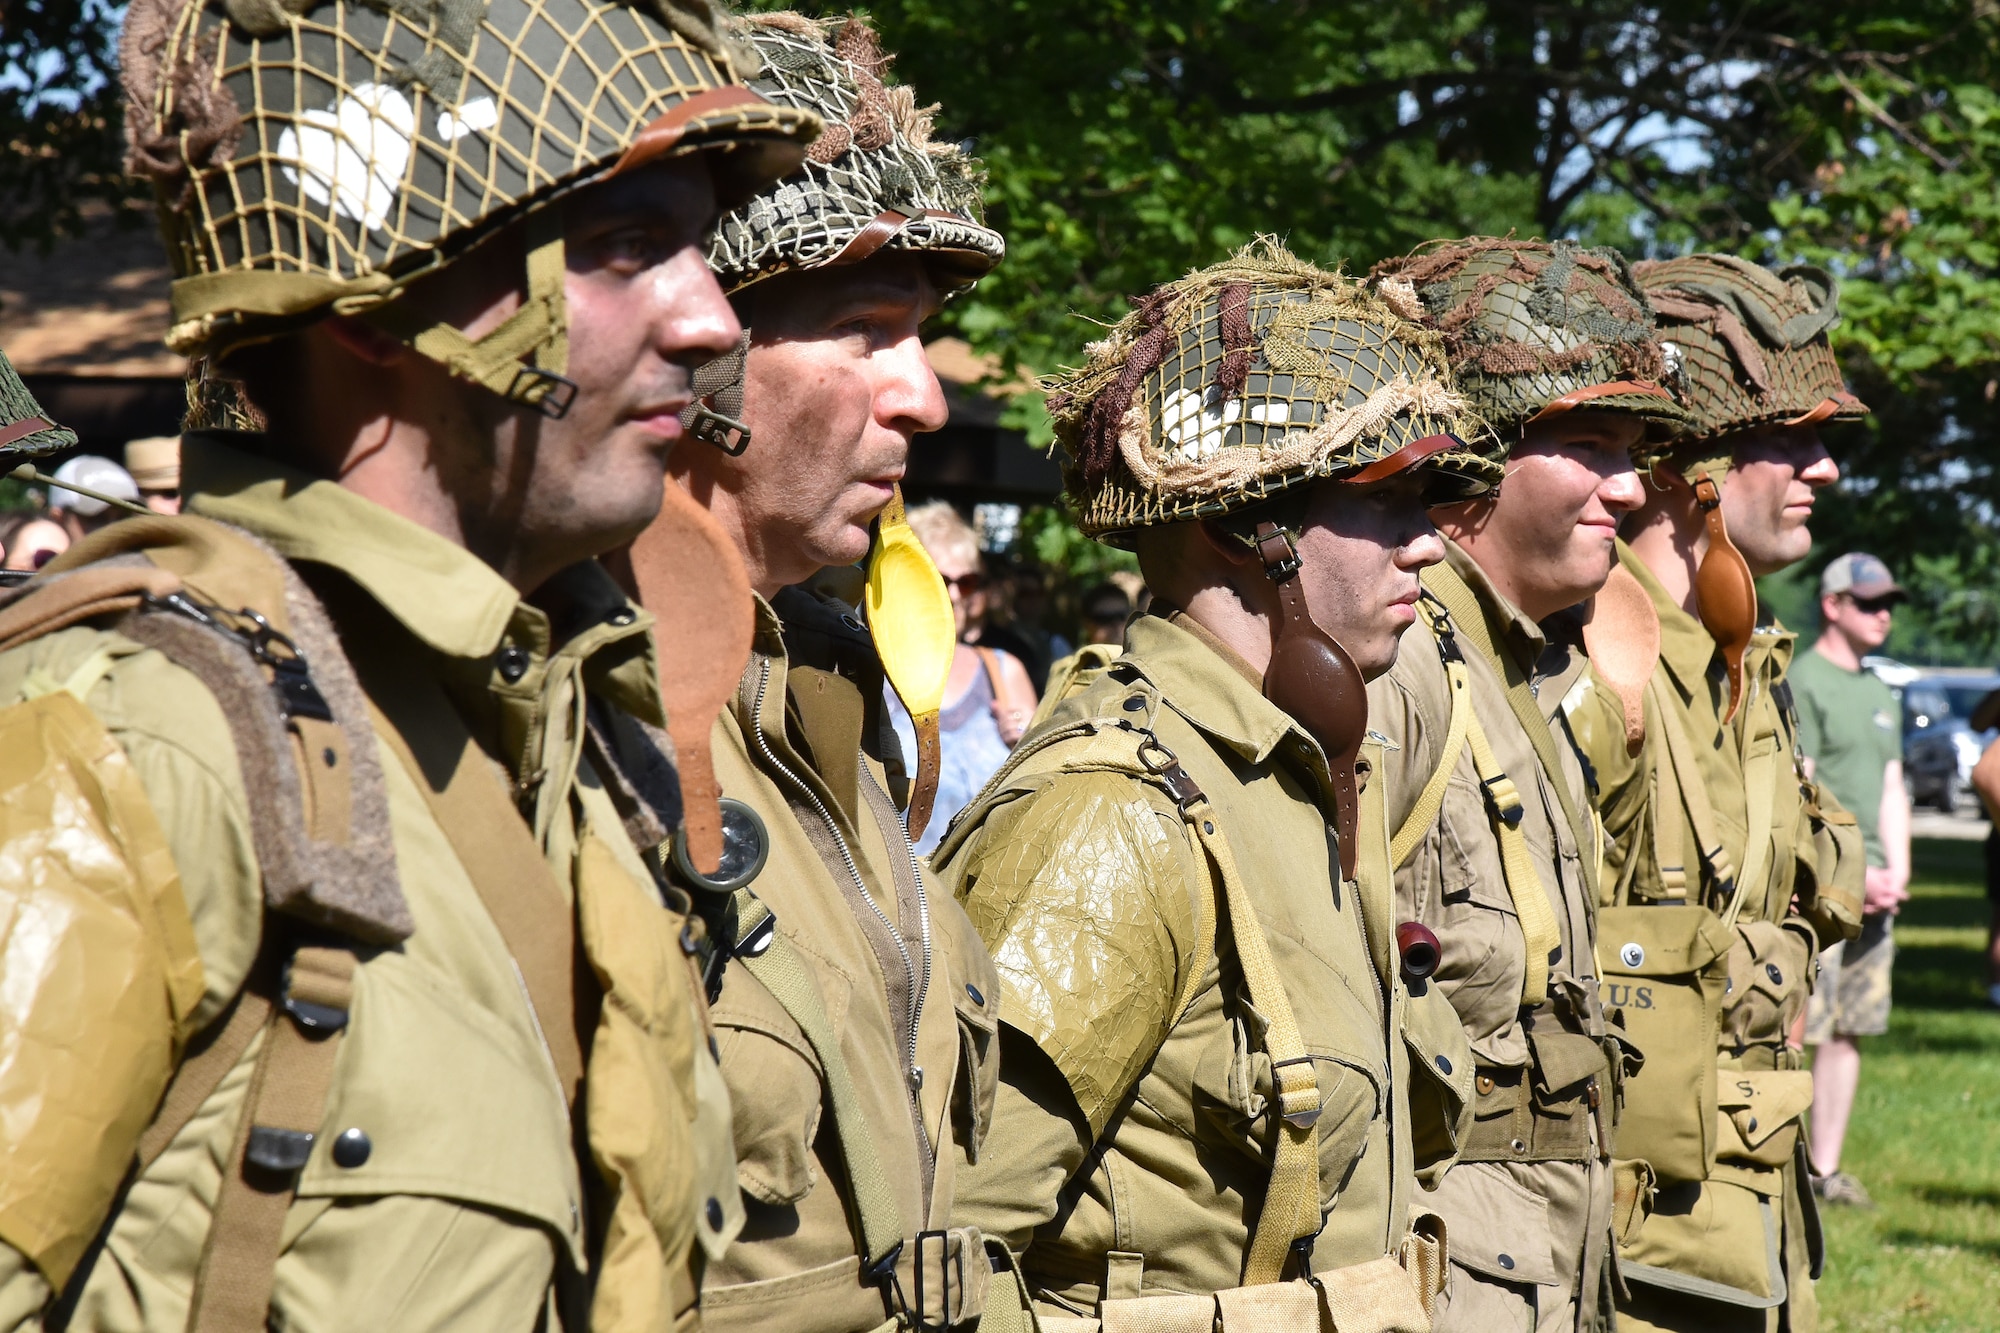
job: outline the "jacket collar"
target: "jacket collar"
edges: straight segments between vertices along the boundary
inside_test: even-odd
[[[1240,657],[1182,616],[1170,621],[1148,613],[1135,618],[1126,631],[1126,657],[1121,659],[1158,688],[1166,704],[1201,730],[1252,762],[1262,763],[1290,736],[1312,741],[1293,719],[1264,697],[1254,675]]]
[[[1659,620],[1661,639],[1661,659],[1685,698],[1692,699],[1704,689],[1719,655],[1716,643],[1699,621],[1676,603],[1650,569],[1621,538],[1617,544],[1618,558],[1639,582],[1652,602]]]
[[[1440,533],[1445,549],[1445,566],[1466,585],[1487,615],[1489,622],[1497,625],[1524,670],[1530,670],[1540,659],[1547,646],[1547,637],[1542,627],[1497,590],[1484,570],[1462,547]]]
[[[594,692],[644,720],[664,726],[657,685],[657,665],[645,635],[653,619],[629,600],[597,562],[587,560],[558,573],[528,603],[490,566],[466,549],[333,482],[310,475],[243,447],[257,438],[192,432],[183,438],[183,468],[189,512],[233,524],[258,536],[291,561],[329,566],[347,576],[415,637],[450,660],[479,661],[481,678],[504,643],[527,651],[537,679],[547,658],[557,654],[587,661],[584,674]],[[625,640],[640,640],[623,651],[600,657],[598,650]],[[526,677],[516,685],[533,688]]]

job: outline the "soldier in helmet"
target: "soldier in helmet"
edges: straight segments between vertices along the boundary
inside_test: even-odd
[[[799,164],[817,119],[755,95],[707,4],[540,0],[511,5],[138,0],[128,11],[123,45],[134,168],[153,179],[174,270],[172,346],[237,379],[259,431],[190,433],[183,454],[184,515],[131,518],[72,548],[0,610],[0,920],[44,924],[7,934],[8,1049],[0,1069],[0,1324],[90,1328],[695,1329],[700,1271],[740,1223],[724,1093],[680,937],[687,905],[641,858],[677,799],[666,765],[619,767],[662,721],[646,618],[592,561],[651,522],[695,366],[734,346],[741,330],[701,257],[700,238],[719,208]]]
[[[1606,838],[1600,958],[1609,993],[1647,1059],[1629,1088],[1617,1153],[1653,1182],[1620,1245],[1620,1328],[1764,1330],[1811,1328],[1820,1251],[1800,1132],[1813,1084],[1789,1035],[1807,1002],[1816,951],[1859,928],[1862,853],[1853,820],[1802,772],[1786,675],[1794,635],[1761,614],[1752,577],[1778,572],[1809,552],[1812,497],[1839,474],[1817,432],[1822,423],[1865,416],[1866,409],[1846,390],[1826,334],[1838,317],[1833,279],[1810,266],[1772,271],[1730,256],[1701,254],[1637,266],[1695,426],[1653,468],[1644,506],[1625,520],[1618,569],[1598,599],[1586,636],[1598,685],[1577,732],[1598,773]]]
[[[1148,295],[1051,394],[1069,490],[1086,532],[1135,550],[1155,600],[1128,628],[1123,655],[1078,681],[1026,735],[1004,769],[956,822],[933,858],[992,950],[1001,980],[1002,1083],[992,1131],[960,1188],[960,1214],[1013,1247],[1039,1312],[1118,1327],[1240,1327],[1425,1329],[1442,1276],[1434,1228],[1413,1216],[1419,1173],[1441,1170],[1455,1152],[1472,1087],[1463,1035],[1442,996],[1401,976],[1387,874],[1379,747],[1367,741],[1365,681],[1387,670],[1414,615],[1419,571],[1443,555],[1425,506],[1486,490],[1499,468],[1461,442],[1470,426],[1437,340],[1350,279],[1312,268],[1268,241]]]
[[[747,1226],[704,1284],[708,1327],[857,1333],[885,1326],[967,1327],[980,1316],[989,1266],[977,1232],[950,1221],[958,1151],[976,1153],[992,1097],[997,989],[987,955],[961,909],[918,864],[897,806],[910,785],[886,715],[883,660],[856,613],[873,524],[897,499],[913,436],[944,425],[945,405],[918,331],[941,303],[999,262],[1003,241],[981,223],[976,162],[934,140],[909,88],[884,83],[889,61],[865,21],[776,13],[747,21],[765,72],[751,85],[776,104],[815,111],[827,124],[803,169],[729,211],[709,234],[709,259],[745,325],[745,343],[700,373],[705,400],[686,415],[701,440],[677,451],[670,468],[743,556],[755,615],[753,654],[714,734],[719,787],[749,810],[767,859],[754,880],[733,890],[737,948],[711,1008],[732,1103]],[[915,610],[895,594],[869,607],[875,629],[894,629]],[[732,885],[683,877],[697,896],[729,894]]]
[[[1648,457],[1688,421],[1661,381],[1663,361],[1650,310],[1621,257],[1569,243],[1480,238],[1431,246],[1375,269],[1378,291],[1444,336],[1458,384],[1507,454],[1507,479],[1492,495],[1431,511],[1445,539],[1445,561],[1425,571],[1419,630],[1371,693],[1371,722],[1391,740],[1386,773],[1399,913],[1431,925],[1443,946],[1435,981],[1455,1006],[1476,1060],[1476,1118],[1457,1165],[1423,1201],[1447,1220],[1454,1278],[1437,1327],[1474,1333],[1503,1328],[1588,1333],[1611,1318],[1612,1125],[1627,1059],[1604,1009],[1595,956],[1598,852],[1587,772],[1564,717],[1586,669],[1572,609],[1595,594],[1610,574],[1618,522],[1643,501],[1634,459]]]

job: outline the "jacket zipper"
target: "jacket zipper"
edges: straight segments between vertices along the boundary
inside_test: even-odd
[[[762,729],[762,712],[771,676],[771,661],[767,656],[763,661],[752,710],[752,732],[765,763],[803,792],[838,846],[843,863],[858,892],[888,930],[905,967],[912,998],[906,1039],[904,1079],[910,1102],[919,1149],[927,1156],[932,1155],[923,1122],[917,1061],[920,1016],[931,973],[931,945],[927,899],[913,847],[909,849],[918,900],[923,960],[921,973],[913,961],[900,931],[868,890],[856,860],[836,821],[813,789],[777,757]]]

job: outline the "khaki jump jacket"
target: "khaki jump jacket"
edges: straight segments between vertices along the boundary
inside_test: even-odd
[[[1812,1278],[1820,1253],[1818,1222],[1805,1184],[1799,1128],[1811,1097],[1810,1077],[1786,1036],[1808,997],[1815,947],[1852,932],[1862,861],[1851,817],[1802,775],[1797,754],[1796,723],[1784,680],[1795,637],[1776,622],[1759,625],[1744,661],[1743,703],[1727,723],[1728,685],[1722,653],[1699,620],[1672,601],[1649,569],[1621,541],[1619,563],[1644,591],[1658,624],[1660,654],[1644,704],[1645,733],[1637,753],[1628,753],[1620,700],[1602,683],[1574,716],[1578,741],[1593,764],[1608,849],[1600,888],[1604,905],[1701,903],[1723,918],[1738,903],[1734,929],[1721,928],[1708,1027],[1694,1022],[1647,1032],[1645,1010],[1673,979],[1613,976],[1607,999],[1640,1034],[1648,1065],[1630,1085],[1620,1156],[1645,1156],[1639,1123],[1714,1095],[1700,1106],[1712,1164],[1705,1179],[1665,1181],[1621,1241],[1620,1256],[1634,1300],[1619,1307],[1623,1328],[1816,1328]],[[1668,727],[1678,726],[1707,805],[1717,856],[1709,855],[1673,773]],[[1624,937],[1607,926],[1599,963],[1617,975]],[[1706,1044],[1716,1044],[1717,1083],[1705,1084]],[[1752,840],[1753,817],[1768,830]]]
[[[1470,592],[1490,626],[1486,636],[1529,683],[1556,742],[1561,771],[1549,773],[1508,701],[1504,667],[1461,630],[1450,636],[1469,667],[1471,702],[1499,765],[1520,790],[1524,839],[1559,932],[1559,954],[1549,969],[1549,1000],[1532,1010],[1523,1005],[1527,942],[1503,867],[1500,844],[1469,745],[1461,746],[1436,819],[1395,875],[1397,914],[1429,924],[1443,947],[1434,982],[1454,1006],[1478,1065],[1475,1127],[1458,1163],[1423,1201],[1447,1220],[1457,1277],[1439,1329],[1591,1328],[1609,1242],[1612,1196],[1606,1136],[1614,1103],[1595,957],[1595,906],[1580,857],[1598,855],[1590,829],[1581,845],[1553,786],[1562,783],[1587,819],[1590,792],[1562,710],[1586,664],[1575,646],[1547,639],[1542,628],[1500,595],[1467,553],[1447,541],[1447,562],[1426,577],[1455,580]],[[1392,743],[1384,759],[1390,827],[1399,830],[1440,763],[1451,714],[1451,690],[1434,634],[1423,621],[1406,633],[1396,666],[1370,687],[1370,723]]]
[[[883,724],[882,671],[868,635],[845,604],[794,587],[757,606],[756,647],[734,702],[718,722],[713,750],[722,791],[756,809],[769,834],[770,858],[749,889],[774,912],[778,929],[806,961],[853,1078],[907,1235],[898,1277],[905,1300],[915,1301],[916,1232],[949,1226],[958,1155],[975,1154],[992,1105],[999,992],[989,959],[961,906],[920,872],[890,795],[883,757],[894,754],[893,733]],[[880,1285],[862,1279],[852,1202],[818,1060],[798,1024],[745,966],[731,962],[713,1010],[732,1106],[747,1226],[706,1278],[703,1307],[709,1328],[847,1333],[879,1327],[889,1314]],[[927,1244],[926,1292],[937,1291],[939,1249]],[[976,1245],[963,1261],[986,1264]]]
[[[1204,956],[1194,950],[1208,901],[1177,806],[1156,787],[1115,771],[1062,772],[1067,741],[1037,753],[968,808],[933,859],[992,950],[1001,981],[1004,1055],[995,1123],[978,1163],[960,1176],[958,1214],[1018,1251],[1031,1293],[1045,1314],[1092,1315],[1103,1300],[1169,1292],[1205,1294],[1237,1287],[1272,1164],[1271,1065],[1226,929]],[[1360,891],[1340,877],[1329,776],[1321,747],[1264,697],[1250,668],[1191,620],[1141,616],[1129,627],[1125,655],[1052,711],[1039,728],[1145,720],[1205,793],[1230,844],[1313,1063],[1325,1107],[1316,1125],[1323,1224],[1310,1260],[1319,1273],[1396,1254],[1411,1219],[1419,1171],[1450,1159],[1469,1087],[1462,1034],[1434,988],[1420,1000],[1372,959]],[[1197,981],[1183,1017],[1172,1016],[1188,981]]]
[[[626,816],[585,747],[584,698],[661,722],[647,618],[591,563],[562,573],[532,605],[470,553],[339,487],[194,435],[185,447],[188,510],[251,530],[315,578],[341,577],[364,594],[336,622],[350,644],[378,625],[416,638],[406,670],[433,674],[472,732],[524,790],[523,814],[578,916],[579,950],[601,976],[617,977],[636,1007],[614,1041],[589,1041],[585,1097],[594,1160],[585,1157],[521,980],[499,932],[409,773],[380,746],[396,863],[415,930],[400,947],[363,951],[322,1127],[287,1216],[271,1304],[271,1325],[288,1330],[535,1330],[586,1327],[584,1271],[595,1277],[594,1329],[698,1329],[695,1294],[702,1254],[722,1248],[732,1223],[710,1200],[734,1202],[726,1094],[709,1058],[693,977],[678,943],[683,917],[669,908],[626,831]],[[188,671],[108,630],[77,625],[0,655],[0,699],[12,703],[37,667],[62,680],[101,648],[115,656],[85,700],[136,773],[170,850],[201,979],[186,1031],[208,1027],[246,981],[267,925],[244,778],[217,700]],[[257,1047],[252,1046],[168,1147],[116,1202],[70,1327],[180,1333]],[[153,1108],[117,1105],[128,1086],[160,1086],[169,1071],[152,1065],[94,1070],[77,1135],[122,1126],[107,1161],[124,1162]],[[35,1328],[51,1285],[19,1249],[0,1243],[0,1329]],[[50,977],[107,976],[115,960],[73,954],[90,940],[50,938],[43,957],[2,924],[12,982],[45,962]],[[15,1047],[0,1059],[0,1100],[13,1111],[34,1106]],[[600,1172],[604,1149],[644,1162],[645,1198]],[[329,1147],[350,1127],[368,1134],[373,1152],[357,1166],[336,1165]],[[628,1237],[650,1217],[658,1243],[623,1249],[618,1264],[600,1265],[606,1233]],[[147,1048],[167,1060],[164,1003],[127,1011],[159,1032]],[[32,896],[23,878],[0,884],[0,924]],[[1,1028],[65,1001],[61,990],[38,991]],[[79,1050],[94,1045],[89,1031],[69,1035]],[[5,852],[35,860],[26,841]]]

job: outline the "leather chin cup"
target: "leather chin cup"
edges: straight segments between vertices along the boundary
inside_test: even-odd
[[[1298,575],[1300,563],[1290,536],[1271,521],[1263,521],[1254,530],[1254,544],[1267,576],[1276,584],[1281,602],[1281,617],[1263,687],[1265,697],[1300,724],[1320,744],[1328,759],[1335,798],[1335,820],[1342,877],[1351,880],[1356,870],[1358,807],[1356,760],[1366,734],[1368,713],[1365,683],[1351,655],[1313,619]]]
[[[1729,698],[1723,721],[1732,722],[1743,697],[1743,659],[1754,631],[1758,601],[1754,578],[1742,554],[1730,541],[1722,512],[1719,488],[1713,476],[1703,475],[1692,481],[1692,490],[1707,529],[1708,548],[1697,568],[1694,579],[1698,617],[1723,654],[1729,687]]]

